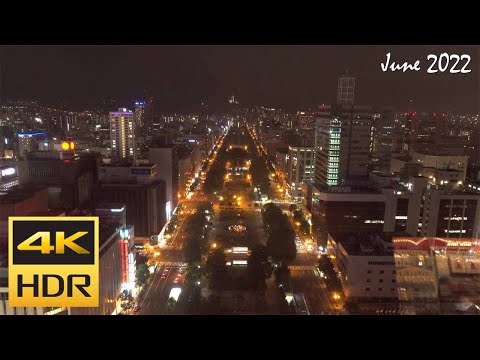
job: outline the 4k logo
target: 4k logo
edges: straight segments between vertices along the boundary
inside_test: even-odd
[[[98,280],[99,276],[98,272],[99,262],[98,217],[9,217],[9,306],[78,307],[98,307]]]

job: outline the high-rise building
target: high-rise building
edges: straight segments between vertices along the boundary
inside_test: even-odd
[[[149,150],[149,161],[153,164],[157,164],[158,168],[158,177],[164,181],[166,185],[166,214],[167,220],[170,219],[171,214],[178,201],[178,191],[179,187],[178,184],[179,180],[178,161],[178,145],[170,144],[164,145],[153,142]]]
[[[143,129],[144,135],[147,135],[152,136],[153,134],[153,127],[155,112],[155,99],[151,94],[151,93],[147,88],[144,92],[145,99],[146,99],[143,118]]]
[[[372,131],[372,123],[373,115],[372,108],[368,106],[360,106],[342,105],[336,106],[322,105],[319,109],[316,125],[315,144],[315,182],[325,186],[340,186],[351,180],[368,177],[368,167],[371,155]]]
[[[287,174],[287,187],[290,194],[294,201],[298,202],[302,200],[303,197],[302,186],[303,181],[312,181],[314,174],[314,147],[289,146],[288,151]]]
[[[390,162],[393,146],[395,127],[392,110],[387,109],[382,109],[374,114],[372,123],[373,133],[373,141],[371,145],[371,170],[375,171],[379,171],[383,173],[389,173],[390,167]]]
[[[355,77],[349,76],[347,68],[346,74],[342,76],[338,79],[337,96],[337,105],[353,105],[354,103],[355,84],[356,80]]]
[[[143,127],[144,114],[145,106],[145,102],[141,101],[136,101],[135,104],[135,124],[137,127]]]
[[[117,112],[110,112],[110,128],[111,150],[111,158],[117,160],[126,160],[133,163],[135,162],[136,148],[135,141],[135,137],[134,114],[125,108],[119,108]]]

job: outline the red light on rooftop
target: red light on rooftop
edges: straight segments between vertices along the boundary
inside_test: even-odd
[[[442,116],[445,116],[445,113],[443,113]]]
[[[434,113],[434,116],[437,116],[437,113]]]

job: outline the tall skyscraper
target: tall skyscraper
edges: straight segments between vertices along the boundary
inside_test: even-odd
[[[347,68],[346,74],[342,76],[338,79],[337,96],[337,104],[342,105],[354,105],[355,81],[355,77],[349,76],[349,72]]]
[[[125,108],[119,108],[117,112],[110,112],[110,128],[111,150],[111,155],[112,159],[121,160],[123,159],[133,163],[135,162],[136,148],[135,143],[134,116],[133,112],[128,110]]]
[[[316,123],[315,150],[315,181],[321,185],[332,186],[344,185],[346,180],[364,178],[368,177],[368,166],[370,158],[370,150],[372,135],[372,124],[373,114],[370,106],[360,106],[342,105],[336,106],[324,105],[319,108],[319,116]]]
[[[382,172],[387,175],[390,171],[390,160],[392,152],[395,129],[395,125],[392,110],[387,108],[376,109],[376,112],[373,116],[372,126],[373,130],[373,141],[371,145],[371,170]]]
[[[138,129],[143,127],[144,118],[145,102],[141,101],[136,101],[135,104],[135,124],[137,128]]]

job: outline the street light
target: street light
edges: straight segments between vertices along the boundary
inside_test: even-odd
[[[213,243],[212,246],[214,249],[218,246],[217,245],[216,243]]]

